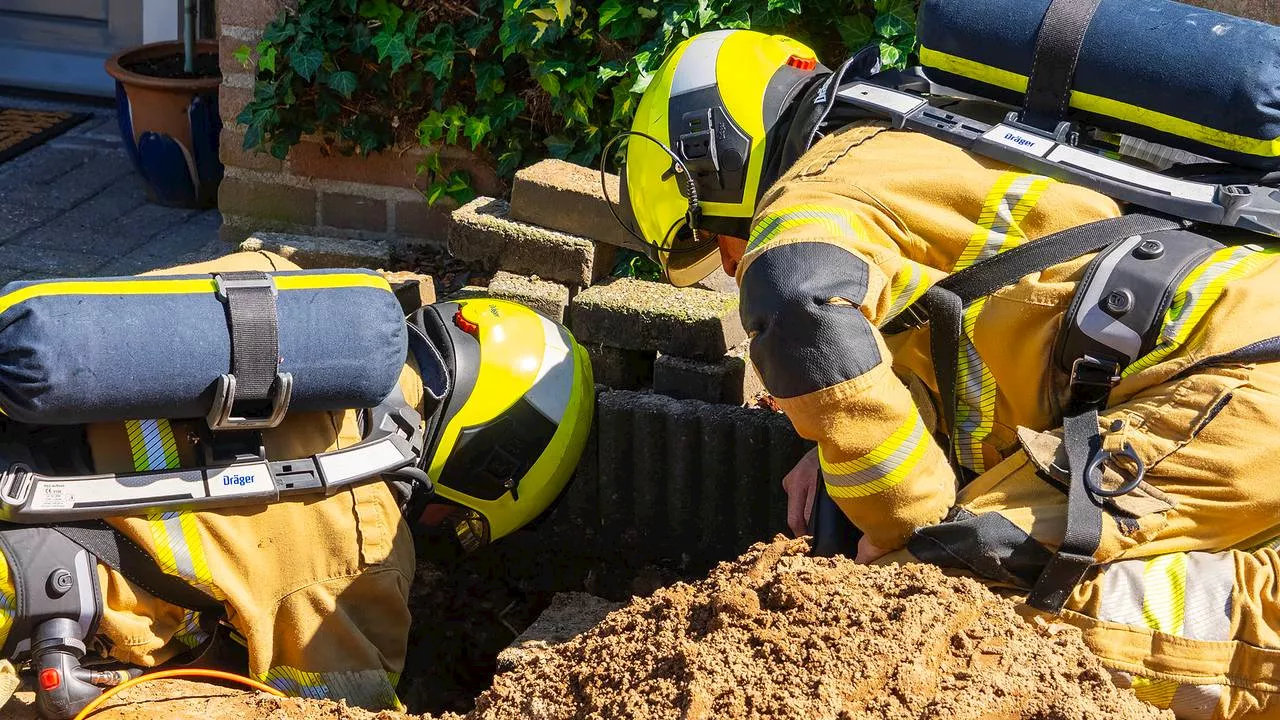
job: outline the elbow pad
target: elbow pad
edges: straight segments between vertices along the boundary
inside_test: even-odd
[[[769,248],[750,263],[741,280],[740,314],[745,328],[751,337],[750,355],[769,393],[782,398],[797,397],[856,378],[877,367],[882,359],[874,329],[859,308],[868,290],[869,267],[865,260],[844,248],[821,242],[798,242]]]

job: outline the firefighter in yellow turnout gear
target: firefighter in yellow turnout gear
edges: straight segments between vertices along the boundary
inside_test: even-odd
[[[623,174],[628,220],[677,284],[695,283],[719,261],[738,280],[752,361],[796,430],[818,446],[786,479],[793,528],[802,532],[820,470],[826,491],[863,534],[858,556],[864,562],[926,561],[961,569],[1017,595],[1026,594],[1067,534],[1069,459],[1061,428],[1068,399],[1066,376],[1051,361],[1067,313],[1095,255],[1090,253],[1029,275],[964,307],[954,366],[955,421],[948,428],[928,324],[912,322],[906,311],[941,279],[1040,237],[1121,215],[1122,207],[1104,195],[978,157],[946,142],[868,119],[836,130],[733,197],[735,162],[706,162],[696,121],[710,116],[717,141],[750,124],[741,114],[767,113],[744,148],[767,169],[787,136],[788,107],[813,99],[816,86],[795,70],[812,66],[813,52],[788,39],[740,31],[697,36],[677,49],[655,77],[636,115]],[[1199,255],[1170,290],[1154,347],[1126,367],[1098,421],[1106,488],[1140,479],[1132,491],[1106,498],[1092,569],[1071,588],[1057,616],[1083,629],[1088,644],[1137,696],[1189,719],[1280,717],[1280,555],[1280,488],[1271,480],[1280,446],[1270,428],[1280,421],[1280,362],[1205,362],[1276,335],[1271,318],[1280,317],[1280,268],[1275,251],[1251,244],[1224,245]]]
[[[411,524],[438,524],[474,547],[515,531],[545,510],[562,491],[583,449],[594,406],[590,367],[583,350],[563,328],[521,306],[487,299],[427,306],[410,315],[410,330],[421,333],[422,343],[413,343],[399,375],[400,403],[424,418],[425,456],[411,459],[435,488],[418,488],[409,500],[384,476],[346,485],[329,494],[314,492],[246,506],[164,510],[107,517],[106,521],[168,580],[198,591],[203,606],[182,605],[171,584],[93,552],[84,573],[96,576],[96,598],[81,600],[82,616],[96,615],[91,636],[65,639],[91,655],[145,669],[175,661],[224,663],[230,660],[213,641],[235,641],[247,649],[248,675],[293,697],[340,700],[372,710],[401,708],[396,691],[405,662],[410,622],[409,589],[416,567]],[[203,420],[143,419],[85,425],[89,459],[96,474],[187,470],[205,465],[197,443],[209,440]],[[375,416],[349,411],[289,412],[279,424],[260,432],[264,459],[305,463],[318,454],[356,446],[369,435]],[[0,647],[30,646],[26,635],[48,625],[28,571],[30,556],[0,541]],[[36,653],[14,659],[33,663],[40,681],[36,705],[45,718],[69,718],[92,697],[86,694],[45,702],[81,671],[80,666],[40,671]],[[240,253],[155,274],[197,276],[213,273],[298,270],[289,260],[267,253]],[[470,369],[470,380],[456,378],[455,357]],[[427,352],[439,359],[425,387]],[[382,277],[362,275],[389,294],[392,289]],[[0,533],[22,533],[26,528],[0,522]],[[325,471],[338,473],[352,467],[355,458]],[[0,663],[0,689],[12,665]],[[485,339],[496,332],[506,341],[496,346]],[[457,392],[435,397],[441,384]],[[505,444],[511,435],[521,436],[520,446]],[[439,311],[439,324],[424,319]]]

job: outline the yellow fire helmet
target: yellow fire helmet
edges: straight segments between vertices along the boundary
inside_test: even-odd
[[[628,137],[621,183],[622,224],[649,248],[649,255],[660,264],[672,285],[688,286],[704,278],[718,267],[716,234],[747,238],[757,201],[772,180],[777,163],[776,156],[793,102],[811,82],[829,73],[810,48],[791,38],[745,30],[723,30],[700,34],[683,42],[669,55],[653,77],[638,106],[630,131],[614,138],[604,150],[601,169],[615,143]]]
[[[433,304],[418,311],[411,324],[426,343],[416,343],[415,353],[437,349],[441,357],[433,364],[446,368],[450,384],[428,432],[425,468],[434,486],[434,496],[422,522],[450,527],[464,550],[472,550],[514,532],[542,515],[562,494],[583,452],[594,414],[594,384],[589,358],[567,329],[520,304],[494,299],[480,298]]]

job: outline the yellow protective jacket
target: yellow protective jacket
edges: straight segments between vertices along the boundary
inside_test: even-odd
[[[1031,239],[1120,214],[1116,202],[1089,190],[1011,169],[926,136],[864,122],[819,141],[762,199],[738,274],[743,320],[751,337],[750,355],[766,385],[802,436],[817,442],[826,489],[850,519],[894,561],[924,560],[967,570],[1020,592],[1028,585],[1017,571],[1021,554],[1034,544],[1041,555],[1057,548],[1065,530],[1067,477],[1060,427],[1068,382],[1049,359],[1063,316],[1091,255],[1034,274],[966,307],[957,366],[955,427],[941,427],[938,385],[930,355],[929,326],[886,335],[881,329],[937,280]],[[1188,718],[1280,717],[1280,559],[1268,545],[1280,535],[1280,485],[1272,477],[1280,451],[1280,365],[1213,365],[1179,375],[1200,360],[1280,334],[1280,269],[1274,252],[1254,245],[1216,251],[1178,284],[1155,349],[1128,367],[1100,421],[1105,449],[1132,446],[1148,470],[1143,484],[1106,507],[1097,569],[1078,586],[1061,616],[1083,628],[1092,647],[1141,696]],[[996,563],[972,532],[973,519],[985,519],[1035,541]],[[964,490],[934,434],[948,434],[968,481]]]
[[[145,517],[112,518],[107,521],[149,553],[166,573],[180,577],[223,603],[226,619],[248,647],[249,675],[294,696],[337,699],[372,709],[398,708],[395,688],[404,663],[409,625],[408,592],[415,566],[412,539],[387,484],[375,480],[328,496],[216,511],[154,513]],[[203,643],[212,627],[200,614],[160,600],[101,563],[97,570],[105,608],[94,647],[118,661],[144,667],[159,665]],[[195,425],[159,419],[89,425],[87,435],[96,471],[119,472],[199,465],[188,438]],[[352,445],[361,440],[355,412],[291,413],[279,427],[263,432],[265,449],[272,459],[299,458]],[[243,270],[286,270],[298,268],[282,258],[265,253],[239,253],[212,262],[165,270],[164,274]],[[12,585],[0,556],[0,634],[8,630],[4,611],[12,608]],[[400,381],[408,402],[419,406],[423,390],[416,372],[407,366]]]

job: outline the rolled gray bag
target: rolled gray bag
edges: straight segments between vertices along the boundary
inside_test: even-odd
[[[270,412],[272,402],[286,391],[289,411],[332,411],[376,406],[396,388],[406,358],[407,338],[404,314],[386,279],[373,271],[345,269],[54,280],[10,283],[0,290],[0,411],[11,420],[35,424],[73,424],[151,418],[200,418],[209,416],[218,389],[228,376],[237,379],[235,414],[251,409],[253,416]],[[260,392],[266,386],[252,378],[268,379],[267,397]]]

